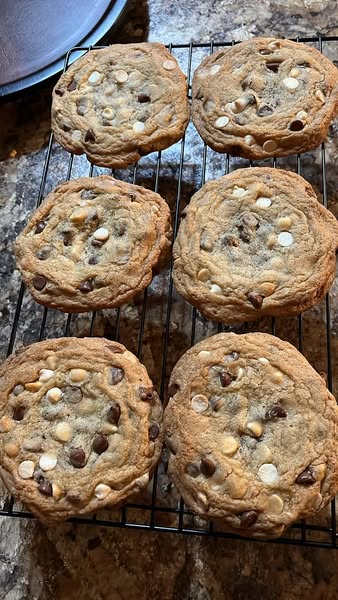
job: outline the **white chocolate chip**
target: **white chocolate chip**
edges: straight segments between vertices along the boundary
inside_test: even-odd
[[[259,293],[260,293],[265,297],[272,295],[277,287],[275,283],[269,282],[264,282],[260,284],[259,285]]]
[[[239,381],[241,380],[244,374],[244,369],[241,367],[239,367],[236,375],[236,379]]]
[[[302,110],[300,111],[296,114],[296,118],[302,120],[306,120],[308,116],[308,113],[306,111]]]
[[[104,484],[100,483],[102,484],[98,484],[95,488],[94,494],[99,500],[103,500],[104,499],[110,494],[111,490],[111,489],[108,485]]]
[[[191,403],[192,409],[197,413],[201,413],[207,410],[209,405],[208,398],[205,396],[201,394],[197,394],[192,398]]]
[[[210,70],[210,74],[213,75],[217,73],[221,68],[221,66],[217,64],[215,65],[213,65]]]
[[[247,425],[247,429],[257,438],[261,436],[263,432],[263,427],[262,423],[257,421],[252,421],[254,422],[249,422]]]
[[[266,152],[273,152],[277,147],[277,143],[273,140],[268,140],[264,142],[263,146],[263,150]]]
[[[293,77],[288,77],[284,79],[283,78],[283,83],[287,89],[291,90],[295,90],[299,85],[299,81]]]
[[[54,371],[49,369],[41,369],[39,373],[39,380],[43,382],[47,381],[53,377],[54,375]]]
[[[215,127],[220,128],[222,128],[228,125],[229,121],[229,118],[226,116],[220,116],[215,122]]]
[[[33,477],[33,476],[35,465],[33,461],[28,460],[23,462],[19,464],[18,471],[19,476],[23,479],[29,479]]]
[[[103,434],[110,435],[117,432],[118,431],[118,427],[112,424],[108,423],[104,423],[100,428],[99,432]]]
[[[265,508],[268,512],[275,514],[280,514],[283,510],[284,505],[283,501],[278,494],[272,494],[268,499]]]
[[[133,130],[136,132],[143,132],[145,128],[145,127],[144,123],[140,121],[136,121],[133,125]]]
[[[5,416],[0,419],[0,432],[2,433],[6,433],[10,431],[14,425],[14,422],[10,417],[6,416]]]
[[[100,227],[95,231],[93,235],[94,239],[101,241],[106,241],[109,237],[109,230],[104,227]]]
[[[260,363],[265,364],[269,364],[269,360],[268,359],[264,357],[260,357],[258,360]]]
[[[88,78],[88,82],[91,84],[98,83],[103,77],[103,76],[100,72],[96,71],[93,71]]]
[[[327,468],[325,464],[321,464],[315,467],[315,475],[316,481],[322,481],[325,476]]]
[[[61,398],[62,397],[62,393],[61,389],[57,387],[54,387],[49,390],[48,391],[46,395],[47,399],[51,402],[54,403],[58,402]]]
[[[25,389],[30,392],[34,393],[38,391],[39,391],[42,386],[42,384],[40,381],[36,381],[34,382],[30,382],[25,384]]]
[[[238,197],[242,197],[246,195],[248,192],[249,191],[244,188],[240,188],[242,187],[235,186],[232,191],[232,196]]]
[[[198,272],[197,277],[198,280],[204,282],[208,281],[210,274],[208,270],[204,268],[205,269],[202,269]]]
[[[73,130],[71,138],[72,136],[73,141],[80,141],[82,137],[82,134],[80,130]]]
[[[270,463],[266,463],[261,466],[258,471],[258,476],[262,482],[266,484],[267,485],[271,485],[277,482],[278,478],[279,478],[277,469],[274,465]]]
[[[61,489],[58,484],[54,483],[52,485],[52,494],[54,498],[59,499],[63,494],[62,490]]]
[[[254,460],[259,464],[266,463],[272,459],[272,453],[269,447],[265,444],[261,442],[257,444],[256,449],[254,453]]]
[[[42,454],[39,460],[39,465],[42,470],[47,471],[52,470],[56,467],[57,463],[57,458],[55,455],[48,453],[44,453],[46,454]]]
[[[14,442],[9,442],[5,444],[4,449],[5,453],[11,458],[13,458],[19,454],[20,449],[18,444]]]
[[[296,68],[292,68],[290,72],[290,76],[291,78],[295,78],[299,76],[301,72],[300,71],[300,70]]]
[[[217,294],[222,293],[222,289],[219,285],[215,284],[212,284],[210,288],[210,292],[213,293]]]
[[[322,91],[321,90],[317,90],[315,93],[315,96],[320,102],[325,103],[325,97]]]
[[[260,207],[262,208],[266,208],[270,206],[272,202],[271,203],[271,199],[267,197],[261,196],[256,199],[256,204]]]
[[[198,356],[202,358],[209,358],[211,354],[211,352],[209,351],[203,351],[205,350],[198,352]]]
[[[71,425],[66,422],[62,422],[58,424],[57,425],[55,429],[55,438],[62,442],[67,442],[72,438],[73,434],[73,430],[71,426]]]
[[[115,78],[118,83],[123,83],[127,81],[128,79],[128,73],[125,71],[123,70],[119,70],[115,72]]]
[[[247,145],[251,146],[255,144],[256,143],[256,139],[251,135],[247,135],[245,136],[244,137],[244,141]]]
[[[281,231],[283,232],[279,233],[277,238],[278,242],[281,246],[286,247],[291,246],[293,242],[293,238],[292,234],[286,231]]]
[[[289,217],[282,217],[277,220],[278,227],[279,227],[282,229],[287,230],[291,227],[292,223],[292,219]]]
[[[231,110],[233,113],[238,114],[238,113],[243,111],[248,105],[250,101],[248,97],[241,97],[228,104],[226,108]]]
[[[88,372],[86,370],[79,368],[75,368],[70,370],[70,379],[74,382],[80,382],[84,381],[87,377],[88,376]]]
[[[274,247],[276,243],[276,237],[274,233],[273,233],[269,235],[267,241],[267,247],[270,249]]]
[[[58,360],[57,362],[57,358],[55,355],[51,355],[47,357],[46,362],[47,366],[51,369],[55,370]]]
[[[102,115],[105,119],[112,120],[114,116],[114,113],[112,109],[108,107],[107,107],[103,110]]]
[[[83,208],[76,208],[72,213],[70,216],[70,221],[76,223],[80,223],[87,219],[90,213],[91,209],[82,207]]]
[[[167,60],[163,62],[163,66],[165,68],[163,69],[170,70],[168,71],[176,69],[177,65],[173,60]]]
[[[270,377],[273,383],[281,383],[283,380],[284,376],[282,372],[280,370],[276,369],[271,373]]]
[[[231,436],[226,436],[223,440],[222,442],[221,449],[224,454],[229,455],[233,455],[238,450],[239,446],[239,444],[236,439]]]

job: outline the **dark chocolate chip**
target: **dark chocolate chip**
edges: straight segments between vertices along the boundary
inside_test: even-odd
[[[259,53],[262,55],[269,55],[273,53],[273,51],[267,48],[262,48],[264,49],[259,50]]]
[[[246,95],[245,99],[247,103],[247,105],[252,105],[256,103],[256,98],[253,94],[249,94],[247,95]]]
[[[140,399],[144,401],[150,401],[152,400],[154,395],[154,391],[153,388],[150,388],[140,387],[139,390]]]
[[[233,379],[231,375],[225,371],[223,371],[219,374],[220,380],[220,382],[222,387],[226,387],[230,385],[232,383]]]
[[[267,411],[265,415],[265,419],[283,418],[287,418],[287,414],[283,407],[279,404],[275,404]]]
[[[81,448],[73,448],[70,452],[69,458],[72,465],[76,468],[82,468],[85,466],[86,462],[86,456],[84,450]]]
[[[92,129],[88,129],[85,135],[85,142],[94,142],[96,141],[96,137],[94,131]]]
[[[292,131],[300,131],[303,129],[304,129],[305,124],[300,120],[296,119],[289,124],[289,129]]]
[[[71,131],[72,127],[70,125],[64,124],[62,126],[63,131],[67,132]]]
[[[25,406],[21,405],[17,406],[16,406],[13,413],[13,419],[17,421],[19,421],[23,420],[25,413],[26,409]]]
[[[256,309],[260,309],[262,306],[264,298],[263,296],[254,292],[249,292],[247,295],[248,299],[251,303]]]
[[[35,234],[38,234],[42,232],[45,228],[47,224],[45,221],[40,221],[37,225],[35,229]]]
[[[90,256],[88,260],[88,264],[92,265],[96,265],[99,261],[98,257],[96,256]]]
[[[212,476],[214,473],[216,469],[216,465],[214,461],[212,459],[208,458],[202,458],[200,462],[200,470],[203,475],[208,478]]]
[[[191,477],[195,478],[199,476],[200,472],[199,466],[193,463],[188,463],[185,467],[185,473]]]
[[[279,68],[281,63],[276,61],[270,61],[272,62],[267,62],[266,65],[267,69],[276,73],[278,72]]]
[[[149,102],[150,101],[150,97],[149,95],[144,93],[140,93],[138,96],[138,102],[143,103]]]
[[[123,380],[124,376],[124,370],[121,368],[116,367],[112,367],[111,370],[111,374],[110,383],[113,385],[115,385]]]
[[[107,420],[111,423],[115,425],[117,425],[119,421],[121,412],[120,407],[116,402],[114,402],[109,409],[107,415]]]
[[[20,384],[19,384],[15,386],[13,390],[13,394],[16,396],[20,395],[24,390],[24,386]]]
[[[158,437],[160,430],[158,425],[156,424],[154,424],[150,426],[149,431],[149,439],[153,441]]]
[[[45,246],[43,247],[37,251],[36,255],[39,260],[46,260],[50,254],[51,248],[50,246]]]
[[[67,91],[74,91],[77,87],[75,80],[74,79],[68,84],[67,89]]]
[[[53,494],[52,486],[50,482],[47,480],[43,480],[39,483],[38,488],[38,490],[43,494],[47,496],[52,496]]]
[[[171,398],[177,393],[180,388],[180,386],[176,383],[172,382],[169,384],[168,391],[168,397]]]
[[[129,197],[130,201],[134,201],[136,199],[136,195],[133,193],[129,193]]]
[[[63,395],[63,401],[66,403],[70,403],[74,404],[80,402],[82,399],[83,394],[80,388],[73,386],[66,386],[62,389]]]
[[[316,481],[315,477],[314,477],[312,469],[309,467],[300,473],[296,479],[296,483],[303,485],[311,485],[315,483]]]
[[[243,512],[240,516],[240,523],[241,527],[246,528],[250,527],[252,525],[256,522],[258,517],[258,513],[255,511],[251,510]]]
[[[39,291],[43,290],[47,283],[47,280],[42,276],[37,276],[33,278],[32,283],[35,289]]]
[[[87,543],[87,547],[89,551],[95,549],[101,545],[101,538],[97,536],[98,537],[90,538]]]
[[[171,439],[168,437],[166,437],[165,440],[165,444],[169,451],[174,455],[176,455],[177,451],[177,450],[173,444]]]
[[[55,88],[55,94],[59,96],[63,96],[65,92],[65,90],[61,88],[57,88],[56,90]]]
[[[94,199],[97,195],[97,193],[93,190],[85,190],[85,189],[81,191],[81,199]]]
[[[99,455],[103,453],[108,448],[109,442],[108,444],[108,439],[103,435],[99,434],[94,438],[92,446],[94,451]]]
[[[72,243],[73,236],[73,232],[71,231],[65,231],[62,233],[63,241],[64,246],[70,246]]]
[[[93,285],[90,279],[86,281],[81,283],[79,287],[79,290],[83,293],[88,293],[92,291],[93,289]]]
[[[257,115],[261,117],[267,116],[272,114],[274,112],[272,107],[269,105],[266,104],[259,107],[258,107],[257,111]]]

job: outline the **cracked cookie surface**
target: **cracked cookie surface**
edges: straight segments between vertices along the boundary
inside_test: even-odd
[[[176,60],[163,45],[155,43],[142,43],[138,44],[116,44],[103,49],[92,50],[78,60],[62,75],[53,91],[52,116],[52,128],[58,142],[71,152],[78,154],[86,153],[89,160],[95,164],[110,168],[123,167],[137,161],[140,157],[153,151],[166,148],[182,138],[189,120],[189,109],[186,79]]]
[[[160,401],[144,366],[123,345],[100,338],[61,338],[36,343],[12,355],[0,368],[0,473],[10,492],[19,499],[42,521],[51,524],[75,515],[86,515],[108,505],[117,505],[146,486],[161,452],[162,440],[161,424],[162,410]]]
[[[83,312],[87,310],[120,306],[146,287],[152,281],[152,270],[165,256],[170,246],[171,235],[170,212],[168,205],[159,195],[142,187],[126,183],[106,175],[93,178],[82,178],[63,183],[50,193],[33,215],[15,243],[15,252],[18,266],[25,282],[35,300],[44,305],[70,312]]]
[[[194,124],[204,141],[216,151],[256,159],[304,152],[319,145],[326,137],[329,125],[338,112],[338,70],[334,64],[316,49],[301,43],[271,38],[253,38],[208,56],[195,71],[192,88],[192,115]]]
[[[273,537],[281,535],[284,529],[297,520],[314,514],[323,508],[335,495],[338,485],[338,437],[337,433],[338,411],[334,398],[327,389],[322,378],[293,346],[271,335],[258,333],[243,334],[226,333],[216,335],[199,343],[185,353],[175,366],[170,379],[168,404],[165,410],[164,425],[169,456],[169,472],[185,501],[197,514],[212,519],[220,520],[239,534],[261,537]]]
[[[329,289],[335,276],[336,252],[338,245],[338,225],[334,216],[319,203],[310,184],[297,174],[279,169],[253,167],[249,169],[239,169],[217,180],[207,182],[192,198],[184,213],[173,249],[174,261],[174,281],[178,292],[210,319],[227,323],[253,320],[265,315],[286,316],[299,313],[317,304]]]

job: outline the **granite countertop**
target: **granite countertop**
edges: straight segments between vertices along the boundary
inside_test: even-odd
[[[54,529],[46,529],[34,520],[0,518],[0,600],[84,600],[96,598],[104,600],[233,600],[262,599],[294,600],[301,598],[333,600],[337,598],[337,553],[313,548],[145,532],[66,524]],[[236,0],[174,0],[164,3],[160,0],[133,0],[124,23],[112,41],[156,41],[176,43],[242,40],[254,35],[300,37],[320,33],[334,36],[338,33],[338,13],[336,0]],[[20,281],[13,258],[12,243],[36,204],[49,135],[51,82],[0,106],[0,196],[2,235],[0,239],[1,260],[0,319],[0,356],[5,357]],[[159,275],[150,286],[142,358],[157,386],[160,382],[163,316],[168,281],[165,275]],[[326,332],[324,303],[303,316],[303,333],[304,352],[312,364],[320,371],[326,370],[325,357],[322,350]],[[186,143],[181,201],[182,207],[201,182],[200,141],[193,128],[189,128]],[[170,354],[169,369],[190,341],[190,315],[175,296],[171,316]],[[25,294],[16,341],[16,346],[25,345],[38,338],[43,310]],[[174,211],[177,186],[177,170],[181,147],[177,145],[162,154],[160,191]],[[120,338],[133,351],[137,350],[142,297],[121,311]],[[330,209],[338,216],[338,197],[335,166],[338,158],[337,123],[332,123],[327,149],[328,196]],[[53,146],[44,194],[67,176],[67,154],[59,147]],[[319,151],[306,154],[302,162],[302,174],[309,179],[320,196],[322,189]],[[337,390],[338,357],[337,346],[338,317],[337,283],[331,292],[334,385]],[[107,311],[95,319],[94,334],[114,336],[117,311]],[[157,164],[151,157],[141,161],[136,182],[152,185]],[[288,319],[278,324],[277,335],[298,344],[297,319]],[[54,311],[47,318],[45,336],[59,335],[65,328],[65,316]],[[159,476],[159,501],[176,502],[176,497],[161,465]],[[224,158],[211,152],[207,164],[207,177],[215,177],[224,173]],[[87,334],[91,323],[85,314],[72,319],[71,333],[77,335]],[[88,173],[88,163],[84,157],[74,159],[72,178]],[[211,327],[198,320],[196,332],[198,339],[213,332]],[[333,50],[326,48],[332,59],[338,61],[338,43]],[[284,159],[281,164],[295,170],[295,159]],[[184,68],[186,57],[183,51],[176,53]],[[261,330],[269,330],[270,322],[260,323]],[[118,177],[131,177],[128,169]],[[5,492],[0,486],[0,501]],[[95,168],[94,174],[103,171]]]

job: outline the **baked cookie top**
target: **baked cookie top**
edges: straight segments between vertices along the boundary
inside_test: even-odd
[[[120,344],[100,338],[61,338],[33,344],[8,358],[0,369],[0,474],[11,493],[17,497],[37,516],[46,523],[52,523],[76,515],[85,515],[108,505],[116,505],[145,486],[161,452],[162,438],[161,428],[162,412],[161,404],[144,367],[133,354]]]
[[[24,280],[35,300],[48,306],[71,312],[81,312],[92,309],[115,307],[124,303],[150,283],[152,278],[152,269],[169,249],[171,236],[170,213],[168,205],[159,195],[142,187],[116,180],[109,176],[101,176],[94,178],[82,178],[63,183],[50,193],[33,215],[15,243],[17,263]]]
[[[57,141],[69,151],[78,154],[86,154],[89,160],[95,164],[107,167],[124,167],[138,160],[141,156],[156,150],[167,148],[182,137],[189,121],[189,109],[186,79],[176,60],[163,45],[156,43],[141,43],[137,44],[116,44],[103,49],[93,50],[86,54],[70,66],[68,70],[61,76],[53,91],[52,114],[52,127]]]
[[[338,111],[338,70],[333,63],[316,49],[300,43],[272,38],[254,38],[207,56],[195,72],[192,88],[192,114],[194,123],[203,140],[216,151],[257,159],[303,152],[320,144],[325,137],[330,123]]]
[[[197,513],[212,519],[220,519],[240,534],[267,537],[278,536],[294,521],[317,512],[327,504],[338,489],[338,456],[337,433],[338,411],[334,398],[327,389],[322,378],[292,345],[268,334],[252,333],[241,335],[225,333],[216,335],[199,343],[185,353],[174,368],[171,376],[169,390],[169,403],[165,410],[164,424],[167,444],[170,451],[169,472],[187,504]]]
[[[184,213],[173,249],[174,261],[174,280],[178,292],[209,318],[222,322],[238,322],[255,319],[264,315],[285,316],[298,313],[316,304],[328,290],[334,278],[336,260],[335,253],[338,246],[338,225],[334,216],[319,203],[311,186],[300,176],[291,172],[269,168],[237,169],[218,180],[208,181],[192,198]]]

